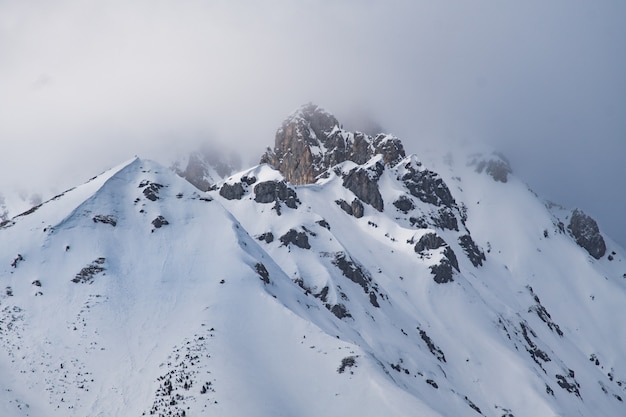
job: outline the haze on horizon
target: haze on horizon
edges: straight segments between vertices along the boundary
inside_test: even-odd
[[[71,187],[137,154],[163,161],[209,140],[241,149],[246,161],[256,162],[264,147],[273,145],[274,133],[286,115],[305,102],[314,101],[348,122],[364,114],[401,139],[410,154],[443,143],[483,141],[504,152],[517,174],[542,196],[570,207],[579,207],[598,219],[601,229],[626,247],[626,196],[623,191],[626,173],[626,2],[606,0],[591,3],[580,0],[507,2],[488,0],[470,2],[315,0],[300,2],[277,0],[260,3],[249,0],[94,2],[0,1],[0,191],[15,187],[46,193]]]

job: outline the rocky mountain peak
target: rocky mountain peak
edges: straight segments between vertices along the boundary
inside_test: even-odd
[[[384,164],[393,165],[405,157],[403,145],[399,139],[390,135],[382,134],[372,136],[359,132],[349,132],[343,129],[336,117],[315,104],[310,103],[301,107],[288,117],[276,133],[274,149],[268,148],[260,162],[270,164],[281,172],[287,181],[293,184],[305,184],[314,183],[319,175],[333,166],[346,161],[352,161],[358,164],[363,164],[376,155],[381,154]]]

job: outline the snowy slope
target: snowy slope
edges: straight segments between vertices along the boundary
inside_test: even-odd
[[[357,399],[373,415],[396,413],[403,416],[420,407],[421,402],[394,386],[374,364],[364,361],[358,371],[370,376],[357,384],[348,383],[355,376],[336,372],[344,357],[364,355],[358,346],[322,331],[313,321],[333,327],[331,315],[324,310],[308,310],[306,297],[220,204],[198,194],[194,188],[157,163],[135,159],[40,207],[32,213],[15,219],[0,231],[3,290],[1,301],[2,385],[3,415],[135,415],[157,413],[240,415],[317,415],[332,410],[347,412]],[[311,387],[311,380],[325,383]]]
[[[331,125],[328,132],[317,129],[320,174],[310,184],[292,185],[272,165],[257,165],[224,179],[206,194],[158,163],[134,158],[0,226],[0,416],[210,415],[231,416],[355,415],[370,416],[620,416],[625,414],[626,366],[626,330],[618,321],[626,312],[626,253],[603,233],[607,253],[597,257],[580,246],[568,225],[573,212],[543,202],[513,175],[505,160],[489,152],[459,149],[447,154],[405,155],[396,137],[388,148],[383,137],[358,136],[370,156],[363,160],[327,158],[324,153],[345,154],[337,147],[354,137]],[[306,132],[307,118],[294,118]]]

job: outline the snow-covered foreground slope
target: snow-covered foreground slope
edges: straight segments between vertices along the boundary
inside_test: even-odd
[[[383,134],[374,138],[342,131],[334,118],[310,106],[279,131],[282,141],[300,142],[300,154],[293,154],[294,146],[277,147],[267,155],[303,185],[291,185],[279,171],[264,163],[227,178],[206,194],[155,162],[133,159],[0,226],[0,416],[212,415],[231,416],[557,416],[622,416],[626,411],[626,329],[618,321],[626,314],[626,262],[623,249],[598,232],[596,223],[581,214],[545,204],[511,173],[505,159],[489,153],[469,155],[461,151],[443,156],[406,156],[398,139]],[[296,172],[302,157],[314,157],[315,168]]]
[[[337,373],[343,358],[365,356],[360,347],[321,330],[315,323],[336,327],[329,312],[310,306],[307,298],[221,205],[198,193],[193,187],[156,163],[135,159],[52,201],[0,229],[3,292],[0,307],[2,415],[108,415],[170,414],[175,415],[316,415],[350,411],[355,403],[361,404],[365,413],[410,415],[422,403],[394,385],[375,364],[368,360],[360,361],[358,371]]]

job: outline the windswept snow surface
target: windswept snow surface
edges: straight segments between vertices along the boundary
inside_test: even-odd
[[[215,190],[204,194],[156,162],[135,158],[5,224],[0,230],[0,414],[4,416],[218,415],[223,416],[472,416],[622,416],[626,411],[626,329],[618,323],[626,313],[626,263],[623,249],[606,237],[608,257],[593,259],[559,225],[559,217],[512,175],[505,184],[479,172],[461,152],[424,163],[410,155],[395,166],[382,166],[379,156],[360,166],[350,162],[329,170],[316,184],[295,186],[284,182],[279,172],[263,164],[229,177]],[[346,185],[346,176],[363,168],[385,204],[382,212],[359,198]],[[435,282],[435,271],[449,263],[450,278]]]

